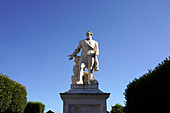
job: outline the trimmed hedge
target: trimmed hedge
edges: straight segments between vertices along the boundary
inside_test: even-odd
[[[26,88],[22,85],[17,82],[12,80],[8,77],[7,76],[2,74],[1,72],[0,75],[0,113],[22,113],[24,110],[26,106],[27,101],[27,97],[26,97],[27,95]]]
[[[40,102],[28,102],[26,107],[24,113],[44,113],[45,105]]]
[[[169,91],[170,87],[170,56],[168,60],[167,58],[153,70],[149,70],[149,72],[145,74],[141,77],[139,79],[135,79],[127,85],[127,89],[125,91],[126,106],[128,111],[128,113],[164,113],[164,111],[169,111],[169,105],[170,95]]]

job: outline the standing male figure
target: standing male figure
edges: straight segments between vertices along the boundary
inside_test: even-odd
[[[76,56],[80,51],[82,49],[79,65],[79,82],[78,80],[77,84],[83,84],[83,79],[82,81],[83,75],[83,71],[86,67],[88,69],[88,73],[90,81],[92,78],[92,72],[94,68],[94,71],[99,71],[98,64],[99,64],[98,62],[97,55],[99,55],[98,42],[93,40],[92,39],[93,33],[90,31],[89,30],[86,34],[86,38],[87,37],[85,40],[81,40],[78,45],[78,46],[73,53],[74,54],[69,55],[70,59],[69,57],[69,60],[72,60],[74,56]]]

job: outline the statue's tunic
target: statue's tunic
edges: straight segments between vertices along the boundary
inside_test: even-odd
[[[93,40],[83,40],[81,41],[80,41],[76,50],[74,51],[73,55],[75,55],[82,49],[80,61],[80,64],[84,63],[87,68],[88,62],[88,58],[87,58],[89,55],[93,57],[95,57],[95,55],[99,55],[98,42],[97,42]],[[98,65],[98,61],[95,61],[95,65]]]

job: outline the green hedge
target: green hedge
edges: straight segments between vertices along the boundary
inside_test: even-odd
[[[0,74],[0,113],[22,113],[24,110],[26,106],[27,100],[26,96],[27,96],[26,88],[22,85],[17,82],[12,80],[8,77],[7,76],[2,74],[1,72]]]
[[[112,106],[112,108],[110,112],[111,113],[126,113],[122,110],[124,110],[124,107],[123,106],[119,104],[114,104],[116,105]]]
[[[164,111],[169,111],[169,107],[170,93],[169,91],[170,87],[170,56],[168,60],[167,58],[153,70],[149,70],[149,72],[145,74],[141,77],[139,79],[135,79],[127,85],[127,89],[125,91],[126,106],[128,111],[128,113],[164,113]]]
[[[24,113],[44,113],[45,105],[40,102],[28,102],[26,107]]]

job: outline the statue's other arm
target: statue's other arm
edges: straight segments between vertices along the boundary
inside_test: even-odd
[[[95,51],[96,55],[100,55],[99,54],[98,42],[96,42],[95,47]]]

